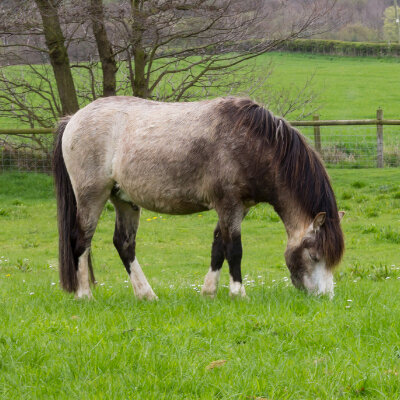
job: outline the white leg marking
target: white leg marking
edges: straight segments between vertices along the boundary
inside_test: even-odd
[[[130,265],[131,272],[130,273],[130,278],[133,288],[135,295],[138,299],[156,300],[159,298],[155,294],[148,282],[135,256],[134,261]]]
[[[90,249],[89,247],[79,258],[78,263],[78,269],[77,273],[78,283],[78,287],[76,291],[75,298],[79,299],[85,297],[92,298],[92,293],[90,288],[89,269],[88,261]]]
[[[333,298],[334,294],[333,276],[332,272],[326,269],[325,263],[322,262],[315,265],[314,269],[310,275],[304,275],[304,284],[307,290],[315,295],[328,294],[330,298]]]
[[[245,287],[244,287],[242,283],[233,281],[232,277],[230,275],[230,296],[233,297],[246,297]]]
[[[201,291],[201,294],[205,296],[210,296],[211,298],[215,297],[215,296],[217,292],[220,275],[220,270],[215,271],[214,272],[210,266],[210,268],[208,272],[205,277],[204,284]]]

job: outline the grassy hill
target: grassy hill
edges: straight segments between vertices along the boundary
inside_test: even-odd
[[[267,65],[271,60],[275,67],[270,79],[272,84],[288,86],[295,85],[301,87],[311,75],[315,74],[313,81],[316,91],[320,93],[320,111],[321,119],[342,119],[375,118],[376,108],[383,108],[385,118],[400,119],[400,81],[399,77],[400,65],[400,59],[390,58],[381,59],[365,57],[361,58],[285,53],[271,53],[259,57],[257,61],[261,65]]]

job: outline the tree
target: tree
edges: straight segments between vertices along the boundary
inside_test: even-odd
[[[43,31],[50,61],[53,69],[59,95],[62,106],[63,115],[72,114],[79,110],[78,101],[72,76],[68,54],[65,45],[65,39],[60,24],[57,7],[57,2],[53,0],[34,0],[37,6],[41,15]]]
[[[91,19],[93,32],[96,42],[103,75],[102,88],[103,86],[103,96],[109,96],[116,95],[116,75],[118,70],[113,49],[108,37],[104,19],[104,12],[102,0],[90,0],[90,6],[89,11]]]
[[[243,2],[236,0],[211,1],[207,0],[178,0],[161,2],[157,0],[130,0],[129,4],[125,2],[119,2],[119,18],[114,17],[114,26],[122,40],[114,46],[121,54],[125,54],[127,73],[133,95],[140,97],[179,101],[213,93],[230,91],[235,79],[228,79],[229,76],[235,77],[245,61],[277,48],[285,41],[311,34],[327,26],[329,12],[332,12],[335,1],[325,0],[303,0],[295,3],[274,1],[268,2],[257,0]]]
[[[397,10],[394,5],[385,9],[384,14],[384,36],[385,40],[393,42],[400,42],[399,24],[398,19],[399,18]]]

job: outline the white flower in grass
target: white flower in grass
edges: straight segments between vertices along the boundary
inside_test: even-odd
[[[34,295],[34,292],[31,292],[28,294],[33,295]]]
[[[51,282],[51,286],[53,286],[57,284],[55,282]]]

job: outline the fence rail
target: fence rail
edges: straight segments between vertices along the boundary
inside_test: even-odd
[[[383,109],[378,109],[374,119],[345,120],[320,120],[318,115],[314,115],[313,120],[305,121],[289,121],[293,127],[313,128],[312,132],[303,132],[309,141],[320,154],[326,163],[330,165],[349,166],[374,166],[381,168],[385,166],[400,166],[400,131],[390,132],[390,140],[384,140],[384,126],[400,126],[400,120],[383,119]],[[37,128],[35,129],[0,129],[0,172],[7,170],[29,170],[39,172],[50,172],[51,160],[51,152],[54,130],[53,128]],[[376,134],[367,131],[358,131],[356,135],[347,133],[339,135],[335,133],[328,133],[329,128],[321,129],[323,127],[333,127],[336,126],[348,127],[353,126],[376,126]],[[38,137],[42,142],[41,148],[29,145],[29,139],[34,143],[38,143]],[[17,143],[11,138],[18,138]],[[390,149],[385,152],[385,146]],[[367,161],[360,163],[362,159]],[[1,138],[5,136],[7,140]],[[47,147],[43,147],[44,142]]]

